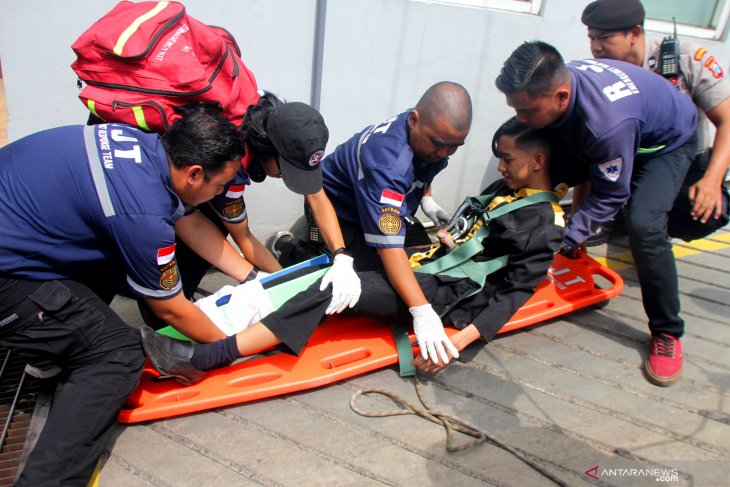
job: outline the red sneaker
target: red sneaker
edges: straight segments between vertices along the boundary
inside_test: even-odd
[[[667,387],[673,384],[680,378],[683,362],[682,349],[680,339],[674,337],[668,334],[661,334],[651,337],[650,352],[645,367],[649,381],[656,385]]]

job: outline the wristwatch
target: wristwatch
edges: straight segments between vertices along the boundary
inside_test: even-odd
[[[248,282],[255,279],[259,271],[259,269],[255,266],[253,266],[253,267],[249,273],[246,277],[242,282],[243,283]]]

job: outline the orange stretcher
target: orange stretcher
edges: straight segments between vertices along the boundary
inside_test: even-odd
[[[364,317],[331,317],[317,328],[299,357],[284,353],[255,357],[237,364],[210,372],[204,379],[190,386],[184,386],[173,380],[158,380],[159,373],[147,362],[139,386],[129,397],[118,418],[121,423],[132,423],[154,420],[253,401],[314,388],[396,364],[399,360],[394,338],[390,326]],[[579,309],[606,301],[620,294],[623,289],[623,281],[619,275],[584,254],[574,261],[557,254],[545,281],[539,285],[535,293],[498,333],[504,333],[541,322]],[[447,333],[454,334],[456,329],[447,327]]]

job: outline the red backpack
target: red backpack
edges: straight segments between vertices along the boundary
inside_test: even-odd
[[[71,66],[79,78],[79,85],[83,87],[79,97],[92,114],[105,121],[128,123],[153,132],[163,133],[181,116],[175,112],[175,107],[196,102],[219,103],[225,116],[239,127],[248,106],[256,104],[259,98],[255,78],[240,59],[240,51],[234,38],[224,29],[207,25],[188,16],[182,3],[146,1],[137,3],[122,1],[81,35],[72,46],[78,58]]]

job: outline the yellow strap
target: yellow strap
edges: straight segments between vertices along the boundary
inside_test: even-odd
[[[99,117],[95,109],[95,103],[93,100],[89,99],[88,98],[87,103],[88,108],[93,115],[98,118],[102,118],[100,117]]]
[[[440,245],[434,245],[428,250],[423,252],[419,252],[415,253],[410,256],[409,261],[412,269],[415,269],[421,266],[420,261],[426,259],[431,258],[434,253],[440,248]]]
[[[141,106],[134,106],[132,108],[135,119],[138,126],[144,130],[151,131],[148,126],[145,119],[143,109]]]
[[[88,487],[99,487],[99,480],[102,467],[104,463],[102,455],[99,459],[94,470],[87,486]]]
[[[120,57],[126,43],[142,23],[153,17],[163,10],[170,2],[165,1],[160,1],[153,9],[134,20],[127,29],[124,30],[118,40],[113,50],[114,54]]]

